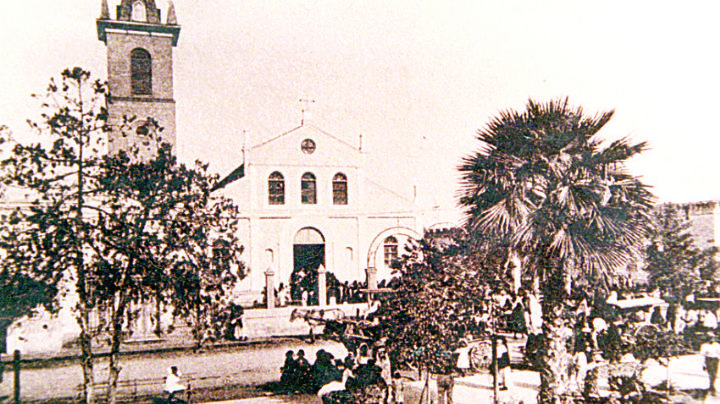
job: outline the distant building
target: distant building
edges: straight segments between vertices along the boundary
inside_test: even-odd
[[[720,247],[720,201],[703,201],[680,204],[676,204],[684,214],[684,218],[690,223],[690,233],[698,247],[704,249],[712,247]]]

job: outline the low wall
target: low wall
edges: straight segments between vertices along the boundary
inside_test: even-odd
[[[51,354],[58,353],[67,348],[63,345],[77,340],[79,333],[76,321],[71,315],[51,315],[47,313],[41,313],[32,318],[24,318],[19,320],[8,329],[7,342],[7,352],[10,353],[17,349],[24,355],[31,354]],[[310,334],[311,326],[301,318],[290,322],[291,313],[296,309],[317,309],[317,306],[302,307],[298,306],[289,306],[271,309],[260,308],[252,309],[245,309],[243,317],[243,335],[248,338],[256,340],[278,336],[294,336]],[[167,345],[179,345],[194,344],[190,329],[179,318],[175,324],[176,328],[172,333],[166,335],[159,339],[152,333],[137,332],[125,343],[141,343],[152,342],[163,343]],[[323,309],[337,308],[341,310],[348,316],[353,316],[365,313],[368,308],[367,302],[357,304],[345,304],[328,306]],[[322,333],[323,326],[315,326],[312,331],[316,335]],[[166,319],[164,324],[169,324],[171,320]]]

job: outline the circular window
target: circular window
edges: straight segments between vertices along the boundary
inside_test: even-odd
[[[314,141],[310,139],[306,139],[301,142],[301,149],[304,153],[308,154],[312,154],[315,150],[316,149],[316,145]]]

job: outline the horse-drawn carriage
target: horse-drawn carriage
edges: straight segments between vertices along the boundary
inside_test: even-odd
[[[657,332],[660,328],[651,320],[656,311],[662,316],[663,321],[669,304],[660,298],[647,296],[645,297],[617,300],[610,300],[608,304],[610,311],[609,315],[611,319],[615,319],[619,317],[627,320],[628,332],[636,337],[640,335]]]
[[[365,343],[370,347],[381,344],[379,324],[377,322],[364,319],[363,316],[349,316],[341,308],[330,308],[326,309],[318,308],[296,308],[291,314],[291,321],[301,319],[307,322],[311,327],[318,326],[323,326],[323,338],[336,341],[342,343],[349,351],[353,352],[358,348],[360,344]]]
[[[291,314],[291,321],[302,319],[312,327],[323,326],[322,338],[342,343],[349,352],[356,352],[361,344],[366,344],[370,349],[384,345],[385,339],[381,334],[380,319],[376,317],[371,320],[365,315],[353,316],[347,315],[341,308],[296,308]],[[473,372],[487,371],[491,367],[492,359],[492,343],[489,333],[477,333],[475,334],[467,334],[463,340],[467,345],[470,367]]]

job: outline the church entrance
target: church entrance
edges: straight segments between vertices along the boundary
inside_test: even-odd
[[[320,232],[313,228],[308,227],[299,230],[295,235],[293,247],[294,265],[290,280],[291,294],[292,300],[298,302],[304,302],[308,305],[318,305],[318,268],[325,263],[325,242],[324,238]]]

